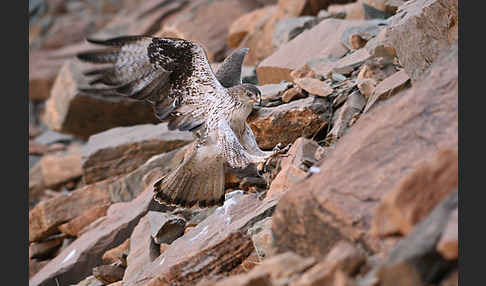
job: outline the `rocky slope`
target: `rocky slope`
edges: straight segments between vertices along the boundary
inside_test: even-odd
[[[277,0],[134,0],[66,1],[30,1],[29,140],[29,285],[128,286],[188,285],[275,286],[334,285],[343,286],[458,285],[458,0],[452,0]],[[243,81],[258,84],[263,96],[263,107],[255,108],[248,120],[261,148],[270,150],[278,143],[293,144],[287,155],[274,160],[262,177],[244,177],[231,173],[226,174],[226,200],[222,207],[184,209],[160,205],[152,199],[152,182],[178,166],[193,140],[191,133],[169,131],[164,123],[157,122],[146,103],[121,98],[100,98],[81,93],[78,89],[87,83],[80,73],[88,67],[74,58],[75,53],[87,48],[85,37],[102,38],[130,34],[144,34],[181,37],[199,42],[205,47],[214,70],[233,49],[246,46],[251,49],[244,63]]]

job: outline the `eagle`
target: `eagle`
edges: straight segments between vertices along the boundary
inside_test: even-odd
[[[160,203],[185,207],[198,206],[202,208],[223,204],[225,197],[225,168],[243,169],[254,163],[260,170],[270,158],[286,151],[288,147],[281,149],[279,144],[271,151],[264,151],[259,148],[252,130],[246,121],[255,104],[261,104],[261,92],[255,85],[241,82],[241,74],[242,62],[248,51],[246,47],[235,51],[225,59],[216,74],[212,70],[205,51],[201,45],[192,41],[176,38],[144,36],[124,36],[104,40],[86,39],[89,43],[103,47],[78,53],[77,58],[86,62],[105,65],[83,73],[92,79],[89,87],[81,88],[82,92],[106,96],[120,95],[139,100],[144,100],[152,104],[156,117],[163,122],[167,122],[170,130],[192,131],[196,139],[182,162],[172,171],[155,182],[153,186],[155,200]],[[92,87],[102,83],[104,87]]]

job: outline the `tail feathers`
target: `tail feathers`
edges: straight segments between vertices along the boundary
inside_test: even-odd
[[[222,205],[224,202],[224,169],[223,162],[216,157],[200,156],[204,152],[196,148],[191,153],[183,162],[180,166],[167,176],[158,180],[154,185],[154,199],[160,203],[163,203],[185,207],[191,207],[197,204],[201,207],[208,207],[216,205]]]

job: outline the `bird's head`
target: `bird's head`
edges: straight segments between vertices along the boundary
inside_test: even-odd
[[[245,83],[240,85],[242,92],[239,93],[241,101],[249,104],[252,105],[256,103],[257,105],[261,105],[262,100],[261,96],[261,92],[256,86],[252,84]]]

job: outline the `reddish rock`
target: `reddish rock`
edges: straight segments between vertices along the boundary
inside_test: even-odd
[[[304,271],[314,264],[315,260],[311,257],[307,258],[302,258],[294,253],[288,252],[265,260],[259,265],[246,274],[237,275],[224,279],[214,285],[219,286],[227,286],[236,285],[241,286],[264,285],[274,285],[273,281],[277,282],[278,281],[285,281],[289,282],[294,280],[296,276],[300,275]]]
[[[446,228],[449,219],[451,215],[458,207],[458,191],[456,190],[445,198],[436,206],[432,210],[426,218],[416,225],[410,234],[398,242],[389,252],[388,257],[382,262],[374,266],[366,275],[363,280],[371,281],[377,279],[380,281],[380,285],[426,285],[439,282],[444,276],[448,272],[457,265],[457,261],[445,260],[442,256],[437,253],[436,248],[437,242]]]
[[[168,18],[165,22],[161,32],[168,32],[178,37],[198,42],[203,45],[210,61],[220,61],[224,59],[224,56],[227,51],[226,42],[228,35],[228,28],[235,19],[261,6],[257,1],[248,1],[232,0],[228,1],[218,0],[200,0],[202,1],[188,2],[187,6],[173,17]],[[225,11],[225,13],[218,13],[221,11]]]
[[[104,286],[104,283],[95,278],[92,274],[81,281],[78,283],[74,285],[76,286]]]
[[[62,232],[69,235],[74,236],[79,236],[84,227],[85,227],[99,218],[105,216],[108,208],[112,204],[107,202],[107,204],[96,206],[85,211],[79,216],[73,219],[66,223],[59,226],[58,229]]]
[[[414,226],[424,218],[433,208],[438,203],[458,186],[458,157],[456,151],[450,150],[443,150],[438,152],[433,160],[423,162],[416,167],[411,174],[403,179],[400,183],[397,189],[385,195],[377,209],[371,225],[371,232],[375,235],[385,236],[399,233],[406,235],[412,230]]]
[[[254,250],[251,239],[245,232],[250,227],[257,221],[270,215],[279,198],[268,199],[261,201],[253,195],[239,195],[227,200],[222,207],[216,208],[215,212],[184,235],[172,243],[169,248],[150,264],[145,266],[138,274],[126,281],[127,285],[163,285],[177,281],[178,285],[194,285],[204,276],[210,273],[217,275],[223,274],[233,269],[249,256]]]
[[[332,94],[333,90],[333,88],[326,83],[320,80],[314,78],[304,77],[303,78],[299,78],[295,80],[296,85],[310,94],[317,96],[324,97],[326,97]]]
[[[401,64],[413,82],[419,79],[427,69],[438,57],[440,53],[453,45],[458,39],[458,0],[429,0],[427,1],[408,1],[398,9],[397,13],[391,18],[390,26],[386,27],[391,46],[395,49],[399,60]]]
[[[92,268],[102,263],[102,256],[104,252],[120,244],[128,238],[141,217],[146,213],[153,200],[153,192],[151,188],[147,188],[143,193],[131,202],[114,204],[109,209],[117,209],[117,211],[108,211],[108,215],[104,221],[97,227],[85,233],[72,242],[69,246],[60,253],[35,275],[29,280],[29,286],[44,285],[56,285],[56,278],[63,283],[68,285],[76,283],[85,277],[91,274]]]
[[[441,281],[440,286],[458,286],[459,284],[459,271],[457,270],[453,272]]]
[[[295,38],[282,46],[274,53],[259,64],[256,70],[260,85],[261,84],[277,83],[283,80],[292,81],[290,74],[293,70],[298,69],[310,60],[314,58],[340,58],[345,55],[348,50],[341,42],[341,35],[346,28],[362,25],[364,21],[349,21],[334,19],[326,19],[311,29],[303,32]]]
[[[29,147],[28,154],[31,155],[42,155],[46,153],[49,149],[49,147],[48,146],[37,142],[32,140],[29,140]]]
[[[117,246],[113,248],[108,250],[103,254],[102,259],[104,264],[112,264],[120,261],[124,254],[128,254],[128,253],[130,249],[130,240],[128,237],[124,242]]]
[[[328,286],[335,285],[334,280],[336,272],[340,271],[345,274],[350,275],[356,272],[356,270],[366,261],[366,253],[363,251],[358,249],[349,242],[339,241],[328,254],[323,261],[319,262],[307,271],[291,285],[298,286],[319,286],[317,285]]]
[[[457,46],[441,58],[433,67],[425,80],[419,83],[399,97],[395,97],[361,117],[349,131],[325,157],[315,165],[317,171],[309,178],[293,186],[282,198],[273,216],[273,230],[275,246],[280,253],[291,250],[302,255],[318,257],[324,257],[338,240],[359,241],[362,246],[371,252],[383,250],[380,240],[368,234],[371,220],[381,198],[395,187],[397,183],[409,175],[419,161],[431,159],[438,145],[442,148],[457,148],[458,140],[457,132],[458,126],[457,97],[458,93]],[[431,108],[435,112],[428,112]]]
[[[81,177],[82,173],[81,164],[81,153],[80,146],[73,145],[68,152],[60,154],[49,154],[42,157],[40,161],[41,171],[43,179],[44,185],[48,188],[55,187],[64,182]]]
[[[124,268],[118,265],[103,265],[93,268],[93,275],[97,280],[101,281],[105,285],[106,285],[117,282],[122,280],[125,270]]]
[[[281,170],[272,182],[267,193],[267,197],[273,196],[276,194],[282,194],[289,190],[292,186],[305,178],[310,167],[319,160],[322,149],[315,141],[301,137],[300,136],[292,145],[288,152],[287,151],[288,156],[284,157],[281,162]]]
[[[47,258],[61,245],[63,241],[63,237],[56,236],[56,237],[49,238],[44,241],[40,242],[34,242],[29,245],[29,258],[36,258],[43,259]]]
[[[458,211],[457,209],[451,213],[449,220],[447,224],[437,245],[437,250],[445,259],[450,260],[457,260],[459,255],[458,250]]]
[[[296,88],[295,87],[287,90],[283,93],[281,99],[283,103],[287,103],[291,101],[296,99],[300,99],[306,97],[301,90],[302,89]]]
[[[228,45],[232,48],[237,48],[243,40],[247,35],[252,33],[266,21],[269,16],[274,12],[276,6],[267,6],[262,8],[254,10],[241,16],[234,21],[231,25],[228,32],[227,41]]]
[[[110,202],[106,186],[106,182],[100,182],[100,183],[83,187],[67,194],[63,194],[51,199],[42,201],[29,211],[29,241],[36,241],[56,232],[58,226],[80,215],[85,211],[95,206],[105,205]]]
[[[71,60],[66,62],[60,71],[51,92],[51,96],[46,103],[45,112],[43,119],[46,125],[53,130],[61,132],[73,134],[80,137],[85,138],[93,134],[118,126],[125,126],[144,123],[156,123],[158,122],[149,103],[118,96],[108,97],[110,98],[92,96],[79,92],[78,88],[88,86],[88,79],[81,74],[82,65],[76,60]]]
[[[154,243],[150,234],[150,224],[149,217],[150,216],[146,215],[142,218],[141,218],[137,225],[134,229],[130,237],[130,251],[127,258],[127,267],[124,275],[123,276],[123,281],[127,281],[136,275],[144,266],[149,264],[159,256],[160,252],[160,248]]]
[[[375,86],[371,95],[369,98],[365,108],[363,112],[366,112],[379,100],[390,98],[392,96],[407,88],[410,86],[410,78],[404,70],[402,70],[395,73],[381,82]]]
[[[91,136],[83,149],[83,178],[85,183],[88,184],[110,177],[129,173],[144,163],[151,157],[158,154],[171,151],[189,143],[194,140],[193,136],[190,132],[174,131],[169,131],[166,123],[161,123],[156,125],[149,124],[114,128]]]
[[[329,111],[329,102],[324,99],[315,97],[309,97],[304,99],[296,100],[286,104],[271,108],[262,108],[249,117],[249,124],[255,135],[260,148],[267,149],[271,149],[279,143],[282,143],[284,146],[293,142],[298,138],[303,136],[308,137],[313,136],[323,126],[327,123],[323,115]]]
[[[316,78],[317,74],[316,73],[309,65],[305,64],[299,68],[294,70],[290,73],[291,79],[292,77],[292,82],[294,82],[295,83],[297,79],[302,78]]]

